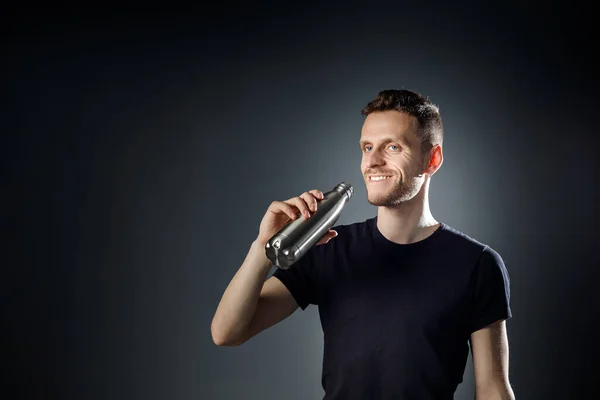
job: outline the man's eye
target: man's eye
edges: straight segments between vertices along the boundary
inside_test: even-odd
[[[399,146],[395,145],[391,145],[389,146],[395,148],[392,150],[399,150]]]

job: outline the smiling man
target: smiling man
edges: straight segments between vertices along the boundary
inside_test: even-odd
[[[265,281],[271,266],[263,250],[266,241],[299,212],[309,219],[323,195],[320,190],[312,190],[284,201],[273,201],[261,222],[258,236],[252,244],[245,260],[224,293],[212,323],[213,340],[219,345],[238,345],[289,316],[298,308],[305,309],[311,304],[318,306],[324,337],[324,353],[322,381],[326,399],[451,399],[462,380],[470,346],[473,357],[476,399],[514,399],[509,379],[508,344],[505,320],[511,318],[509,277],[501,256],[489,246],[435,219],[429,205],[428,189],[433,175],[442,165],[443,126],[438,108],[420,94],[406,90],[387,90],[379,93],[361,112],[365,117],[360,139],[361,169],[366,185],[368,203],[377,206],[377,215],[364,221],[335,227],[289,270],[278,270]]]

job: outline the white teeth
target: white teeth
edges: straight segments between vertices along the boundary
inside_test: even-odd
[[[371,175],[370,180],[375,181],[379,181],[389,178],[389,176],[372,176]]]

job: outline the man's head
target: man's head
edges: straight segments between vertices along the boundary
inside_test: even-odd
[[[365,179],[369,203],[378,206],[391,207],[410,200],[421,191],[428,175],[432,175],[442,164],[443,125],[438,108],[427,99],[419,94],[406,90],[386,90],[379,93],[362,111],[362,115],[366,116],[361,133],[360,145],[362,153],[361,170]]]

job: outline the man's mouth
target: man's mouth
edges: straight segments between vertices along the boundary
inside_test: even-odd
[[[374,176],[369,176],[368,179],[371,182],[377,182],[386,180],[390,178],[391,178],[391,176],[385,175],[372,175]]]

